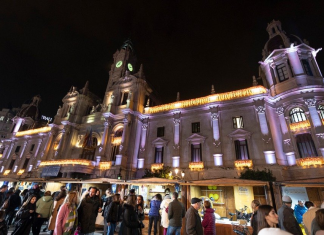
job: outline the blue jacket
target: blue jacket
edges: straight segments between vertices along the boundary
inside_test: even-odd
[[[303,219],[303,215],[306,211],[307,213],[307,209],[304,205],[303,207],[298,205],[299,204],[297,204],[294,209],[294,216],[295,216],[297,221],[299,224],[302,223]]]
[[[161,201],[154,199],[152,199],[150,203],[150,207],[149,216],[160,216],[159,210],[160,208]]]

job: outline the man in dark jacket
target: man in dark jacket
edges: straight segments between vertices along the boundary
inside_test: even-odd
[[[286,231],[295,235],[301,235],[303,234],[299,225],[294,216],[294,212],[292,208],[291,207],[292,201],[290,197],[288,196],[283,196],[282,199],[283,204],[281,208],[278,210],[279,224],[280,229]]]
[[[1,207],[5,200],[6,192],[8,188],[8,185],[2,185],[0,189],[0,207]]]
[[[9,198],[8,203],[8,207],[5,211],[6,217],[5,219],[8,226],[10,226],[12,222],[13,218],[15,214],[15,210],[18,206],[19,208],[21,204],[20,192],[21,192],[18,188]]]
[[[257,225],[257,211],[260,205],[260,201],[258,200],[253,200],[251,204],[251,209],[252,207],[253,212],[251,220],[251,225],[253,229],[253,231],[252,235],[257,235],[257,230],[258,232]]]
[[[169,203],[168,209],[169,227],[168,225],[167,235],[170,235],[174,233],[174,231],[176,235],[180,235],[181,231],[182,223],[182,218],[184,218],[185,214],[185,209],[184,205],[180,202],[178,200],[178,193],[174,191],[172,195],[173,201]]]
[[[89,195],[88,195],[82,200],[78,209],[78,216],[79,222],[81,225],[81,234],[93,234],[95,231],[95,223],[98,212],[102,212],[99,210],[100,206],[100,201],[98,197],[96,196],[97,188],[93,187],[91,187],[89,191]]]
[[[32,189],[31,188],[25,196],[23,202],[27,201],[28,197],[32,195],[35,195],[37,199],[37,201],[40,197],[40,192],[39,185],[35,184]]]
[[[203,235],[203,230],[201,222],[201,219],[198,213],[198,211],[201,206],[201,202],[202,200],[198,198],[192,198],[191,201],[191,206],[186,213],[185,218],[186,216],[186,231],[188,235]]]

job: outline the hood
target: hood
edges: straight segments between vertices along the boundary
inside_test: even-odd
[[[48,202],[52,200],[53,200],[52,196],[43,196],[42,199],[43,201]]]
[[[205,211],[205,213],[214,213],[214,209],[210,208],[207,208]]]

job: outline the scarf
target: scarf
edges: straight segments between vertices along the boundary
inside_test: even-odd
[[[73,205],[70,210],[66,221],[65,222],[63,235],[69,235],[74,231],[77,224],[77,212],[76,207],[77,206]]]

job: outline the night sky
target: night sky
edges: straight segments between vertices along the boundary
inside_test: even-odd
[[[10,102],[15,108],[39,93],[42,98],[41,113],[48,116],[54,116],[62,99],[72,86],[83,87],[88,79],[91,91],[103,99],[108,80],[108,73],[113,60],[112,55],[129,37],[132,41],[139,62],[143,64],[146,79],[160,95],[163,103],[173,102],[176,98],[176,92],[179,91],[181,100],[209,95],[213,83],[217,92],[224,92],[252,86],[252,75],[258,76],[258,63],[262,58],[261,52],[268,39],[267,24],[274,19],[282,21],[282,30],[308,40],[312,48],[324,47],[324,1],[232,1],[228,0],[220,1],[157,0],[149,1],[132,0],[128,1],[94,1],[10,1],[0,2],[0,108],[7,107]],[[320,69],[324,69],[324,51],[320,51],[317,58]]]

